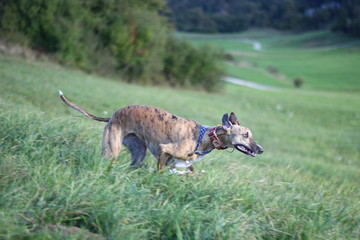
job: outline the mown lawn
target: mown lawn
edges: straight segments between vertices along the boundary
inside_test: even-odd
[[[226,83],[223,93],[211,94],[186,90],[130,85],[68,69],[49,63],[28,61],[1,56],[0,61],[0,189],[0,239],[86,239],[93,232],[92,238],[119,239],[360,239],[360,153],[359,144],[360,96],[355,85],[353,91],[333,91],[323,91],[293,89],[289,87],[278,91],[259,91]],[[129,169],[130,155],[125,148],[116,162],[110,162],[102,159],[100,153],[101,134],[104,124],[90,120],[64,105],[58,98],[58,89],[62,90],[69,99],[97,116],[109,116],[117,109],[130,104],[144,104],[156,106],[175,114],[189,118],[209,126],[220,124],[222,113],[234,111],[242,124],[252,130],[255,139],[266,151],[256,158],[250,158],[238,152],[214,151],[194,166],[198,176],[192,177],[171,175],[168,171],[155,175],[149,168],[157,165],[150,154],[145,160],[149,167],[136,170]],[[76,234],[69,227],[78,227]]]

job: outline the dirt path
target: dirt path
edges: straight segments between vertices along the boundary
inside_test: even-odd
[[[253,40],[247,39],[243,39],[239,41],[246,43],[247,43],[252,45],[254,50],[259,51],[263,50],[262,49],[262,44],[260,42]]]
[[[233,83],[239,85],[244,86],[255,89],[262,90],[268,90],[273,91],[280,90],[280,88],[270,86],[262,84],[260,84],[244,80],[228,76],[223,79],[224,81]]]

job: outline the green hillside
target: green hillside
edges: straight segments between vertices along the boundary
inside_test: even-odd
[[[343,35],[331,33],[327,31],[318,31],[314,32],[293,34],[294,33],[285,33],[272,30],[253,30],[239,34],[196,34],[178,33],[176,37],[189,40],[196,46],[200,46],[205,44],[209,44],[224,50],[225,52],[233,55],[234,61],[227,66],[228,73],[232,76],[251,81],[275,86],[292,87],[294,78],[301,77],[304,81],[304,89],[340,91],[360,91],[360,68],[358,67],[360,60],[360,40]],[[254,50],[252,45],[249,40],[258,41],[261,45],[261,50]]]
[[[258,66],[246,67],[249,75],[269,76],[260,82],[280,87],[279,91],[262,91],[226,83],[223,93],[213,94],[186,90],[130,85],[64,68],[52,63],[29,61],[0,55],[0,239],[241,239],[358,239],[360,219],[360,167],[359,132],[360,106],[359,83],[354,76],[358,75],[359,68],[345,68],[345,63],[337,63],[344,67],[344,84],[340,84],[332,74],[313,76],[311,71],[324,68],[335,73],[333,60],[349,59],[347,65],[359,58],[357,47],[327,51],[303,50],[290,43],[282,49],[265,36],[261,40],[265,47],[260,57],[237,56],[236,60],[256,61]],[[103,124],[88,119],[63,104],[58,97],[59,88],[70,100],[97,116],[106,117],[121,107],[131,104],[143,104],[156,106],[175,114],[212,126],[220,124],[223,113],[234,111],[243,125],[249,127],[265,152],[256,158],[250,158],[238,152],[214,151],[194,166],[198,174],[194,177],[171,175],[167,170],[155,175],[150,168],[156,168],[155,159],[149,154],[145,160],[149,167],[136,170],[129,169],[130,157],[128,151],[124,149],[116,163],[101,159],[100,147]],[[294,89],[289,82],[272,84],[273,78],[265,69],[269,63],[289,78],[298,76],[293,58],[289,53],[305,57],[299,64],[316,67],[302,71],[305,82],[303,89]],[[271,61],[271,56],[278,56],[279,62]],[[322,61],[307,62],[313,57]],[[247,53],[258,53],[250,48]]]

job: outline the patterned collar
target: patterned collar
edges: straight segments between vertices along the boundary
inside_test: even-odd
[[[205,132],[211,127],[207,126],[202,125],[200,131],[199,137],[197,143],[195,151],[196,152],[198,148],[199,147],[203,137],[205,133]]]
[[[206,131],[210,129],[208,135],[212,144],[216,149],[221,150],[225,149],[228,147],[224,147],[221,142],[216,133],[216,130],[218,126],[212,127],[202,125],[200,131],[199,137],[197,143],[195,151],[195,153],[200,155],[204,155],[212,151],[212,149],[210,150],[206,150],[198,151],[199,146]]]
[[[209,137],[211,142],[216,149],[221,150],[227,149],[227,147],[223,145],[221,141],[218,137],[216,133],[216,129],[220,126],[216,126],[211,128],[209,133],[208,134]]]

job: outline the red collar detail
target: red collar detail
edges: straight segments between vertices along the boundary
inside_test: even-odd
[[[210,139],[210,140],[215,148],[219,150],[222,150],[227,148],[228,147],[224,147],[221,142],[216,133],[216,130],[218,126],[214,126],[216,127],[212,127],[209,131],[208,135]]]

